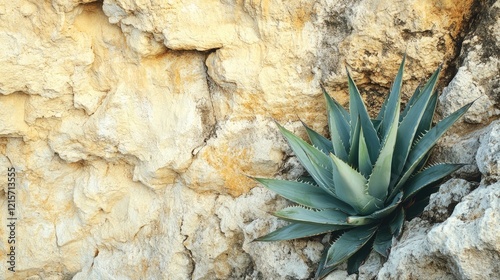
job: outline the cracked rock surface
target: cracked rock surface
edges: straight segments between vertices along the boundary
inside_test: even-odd
[[[484,0],[435,1],[405,0],[395,6],[392,1],[364,0],[321,0],[317,1],[137,0],[20,0],[0,5],[0,170],[16,167],[16,185],[16,273],[0,270],[1,279],[311,279],[324,245],[322,237],[268,244],[250,241],[284,224],[269,214],[289,203],[258,185],[247,176],[295,178],[303,171],[273,121],[277,121],[303,137],[300,119],[316,130],[326,134],[326,118],[320,83],[344,106],[347,101],[345,66],[349,68],[371,111],[376,111],[389,89],[403,53],[407,52],[407,69],[404,79],[404,102],[412,94],[412,90],[443,62],[438,112],[441,119],[468,102],[476,100],[471,110],[439,144],[431,160],[468,163],[434,195],[424,215],[408,224],[400,240],[396,240],[388,261],[373,255],[361,269],[359,279],[492,279],[500,277],[498,227],[500,209],[498,203],[500,108],[499,46],[500,42],[500,1]],[[1,173],[0,220],[7,221],[7,175]],[[0,227],[0,262],[7,262],[7,227]],[[326,279],[356,279],[341,268]]]

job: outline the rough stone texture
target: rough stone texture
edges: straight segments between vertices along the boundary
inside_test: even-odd
[[[451,179],[443,184],[439,187],[439,191],[431,195],[430,198],[429,204],[424,210],[422,217],[425,219],[431,220],[434,222],[443,222],[451,215],[454,208],[460,201],[462,201],[463,197],[470,193],[473,188],[474,188],[474,184],[465,180],[461,179]]]
[[[491,185],[483,185],[466,197],[455,208],[453,215],[443,223],[434,227],[428,234],[428,241],[431,247],[431,251],[436,252],[437,256],[445,259],[452,272],[457,278],[466,279],[492,279],[497,278],[500,273],[500,237],[498,233],[500,229],[499,217],[500,209],[500,183],[496,183]]]
[[[481,140],[481,144],[478,150],[476,157],[477,164],[479,169],[486,179],[487,180],[500,181],[500,121],[495,121],[490,125],[487,133],[483,136]]]
[[[375,111],[388,90],[404,51],[409,56],[404,82],[405,99],[439,64],[444,63],[439,111],[443,117],[469,101],[478,100],[459,126],[439,144],[434,159],[471,163],[437,193],[422,220],[411,222],[380,272],[383,261],[375,254],[360,270],[360,278],[412,279],[477,279],[474,256],[480,256],[492,277],[498,276],[498,242],[491,234],[498,223],[498,143],[499,89],[500,1],[405,0],[396,6],[390,1],[367,0],[275,1],[219,1],[57,0],[49,1],[22,0],[0,4],[0,170],[13,166],[17,169],[16,274],[1,270],[0,279],[307,279],[312,276],[325,241],[320,237],[289,242],[259,243],[250,241],[283,224],[269,214],[287,204],[246,176],[295,178],[303,171],[274,124],[273,119],[304,137],[299,118],[318,131],[327,132],[320,83],[324,85],[341,104],[347,101],[344,65],[350,69],[371,110]],[[6,221],[7,175],[1,175],[0,220]],[[458,247],[459,231],[448,242],[439,235],[456,229],[472,237]],[[6,227],[1,226],[0,262],[6,263]],[[340,269],[326,279],[356,279]],[[464,197],[476,184],[482,178],[481,188]],[[477,206],[477,221],[466,211]],[[455,212],[445,205],[458,203]]]
[[[430,249],[430,245],[427,236],[431,226],[427,221],[416,218],[405,225],[404,231],[400,241],[394,242],[388,259],[379,272],[377,276],[378,279],[425,279],[448,280],[457,279],[448,270],[445,263],[440,259],[435,257]]]

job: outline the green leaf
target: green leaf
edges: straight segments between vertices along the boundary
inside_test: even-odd
[[[310,185],[306,183],[282,180],[258,178],[253,178],[271,190],[285,198],[293,202],[312,208],[329,208],[336,209],[350,213],[354,211],[351,206],[332,196],[319,187]]]
[[[424,188],[430,184],[435,182],[454,172],[460,168],[464,166],[464,164],[439,164],[428,167],[409,179],[403,187],[404,194],[403,201],[406,201],[414,195],[419,191]]]
[[[393,236],[388,225],[382,225],[378,230],[374,240],[373,249],[378,253],[383,256],[387,258],[392,244],[392,240]]]
[[[381,125],[382,119],[384,116],[388,101],[389,101],[389,95],[387,95],[376,118],[374,120],[372,119],[373,124],[374,122],[374,127],[376,128]]]
[[[331,152],[333,151],[333,147],[332,142],[320,134],[310,128],[304,123],[302,121],[302,123],[305,128],[309,138],[312,144],[320,150],[327,155]]]
[[[316,224],[314,225],[302,223],[294,223],[276,230],[264,236],[255,239],[255,241],[276,241],[289,240],[307,237],[314,236],[329,232],[346,229],[349,226],[329,225],[320,225]]]
[[[316,224],[335,225],[339,225],[348,226],[347,221],[346,223],[347,214],[341,211],[333,209],[315,210],[311,209],[307,209],[303,207],[297,206],[292,206],[283,209],[274,213],[275,216],[281,219],[288,221],[295,222]]]
[[[402,201],[403,194],[400,192],[393,200],[391,203],[384,208],[380,210],[376,211],[369,215],[363,216],[351,216],[347,217],[347,222],[348,224],[357,225],[362,225],[369,224],[386,217],[392,213],[400,204]]]
[[[348,275],[352,274],[357,273],[359,272],[359,268],[365,261],[368,257],[372,250],[373,242],[374,238],[372,237],[366,244],[348,259],[347,264],[347,269]]]
[[[415,137],[425,134],[428,130],[430,130],[432,125],[432,121],[435,111],[437,103],[438,98],[437,91],[434,91],[434,92],[431,96],[428,104],[423,115],[416,132]]]
[[[277,123],[277,125],[281,132],[288,142],[301,164],[314,179],[321,188],[333,196],[335,196],[335,190],[333,185],[333,181],[331,177],[332,165],[330,158],[322,152],[307,143]]]
[[[333,179],[335,187],[335,192],[338,198],[350,205],[354,208],[356,212],[363,215],[371,213],[379,209],[381,204],[380,201],[376,201],[376,199],[368,194],[367,189],[367,182],[366,178],[334,155],[330,153],[333,163]]]
[[[323,250],[322,255],[319,262],[317,271],[316,271],[314,279],[322,279],[336,269],[336,267],[326,267],[326,259],[328,255],[328,249],[332,246],[328,246]]]
[[[404,117],[406,117],[407,114],[410,108],[413,107],[413,106],[420,96],[421,92],[421,85],[418,85],[414,93],[410,98],[403,111],[401,112],[400,117],[400,123]]]
[[[331,246],[328,251],[326,262],[326,267],[335,267],[350,257],[363,247],[371,238],[374,235],[378,228],[378,225],[375,226],[371,225],[361,226],[353,229],[346,232],[335,241]]]
[[[427,154],[441,136],[469,109],[472,104],[471,102],[460,109],[456,111],[441,121],[434,127],[425,134],[414,146],[408,156],[407,161],[403,170],[403,174],[399,180],[396,186],[392,192],[393,194],[399,191],[422,160],[425,159],[426,154]]]
[[[328,121],[332,142],[334,153],[336,155],[344,160],[347,160],[349,147],[345,145],[349,145],[350,134],[349,133],[349,116],[343,107],[330,97],[322,86],[323,91],[327,104]]]
[[[387,110],[385,118],[391,121],[388,133],[380,153],[371,173],[368,184],[368,193],[373,196],[381,200],[385,200],[387,196],[391,178],[391,170],[396,140],[398,132],[399,108],[400,108],[399,95],[396,103],[395,103],[393,108]],[[392,107],[392,100],[390,100],[390,104]],[[389,115],[390,112],[393,115]]]
[[[387,104],[385,108],[384,117],[380,120],[382,121],[381,128],[381,140],[384,141],[388,135],[391,129],[394,125],[394,118],[396,118],[396,127],[399,121],[399,115],[401,99],[401,90],[403,75],[405,60],[407,55],[404,55],[397,74],[393,84],[389,95]]]
[[[359,116],[356,122],[355,121],[356,126],[352,128],[354,129],[354,130],[351,136],[350,143],[350,147],[348,163],[352,166],[357,167],[359,163],[358,164],[359,150],[359,142],[360,132],[361,126],[360,128]]]
[[[399,237],[399,236],[402,232],[403,227],[405,218],[405,211],[403,207],[400,207],[393,219],[391,221],[389,225],[390,231],[392,235],[396,238]]]
[[[369,153],[365,138],[362,130],[361,129],[359,137],[359,141],[358,148],[359,146],[358,159],[358,164],[360,173],[366,178],[370,178],[369,177],[372,172],[372,162],[371,162]]]
[[[311,185],[320,187],[318,185],[310,175],[305,172],[306,174],[303,175],[298,178],[297,179],[298,182],[305,183]]]
[[[376,131],[370,118],[364,103],[358,90],[348,71],[347,70],[348,80],[348,84],[350,100],[349,107],[350,105],[351,127],[355,127],[357,125],[352,123],[359,115],[359,122],[361,122],[361,129],[363,132],[369,152],[371,162],[375,162],[379,152],[380,148],[380,142]]]
[[[410,206],[407,208],[406,213],[406,218],[407,220],[411,220],[416,217],[420,215],[424,210],[425,208],[429,203],[430,198],[431,197],[427,196],[422,198],[411,202]]]
[[[434,91],[434,88],[441,68],[438,68],[431,77],[428,82],[424,87],[418,99],[413,106],[409,109],[407,114],[399,126],[395,148],[398,152],[394,154],[392,170],[393,178],[391,185],[392,188],[396,182],[395,180],[401,173],[408,156],[420,122],[428,104],[431,95]]]

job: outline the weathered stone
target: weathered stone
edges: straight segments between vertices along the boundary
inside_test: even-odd
[[[399,241],[394,242],[388,259],[379,272],[377,278],[380,279],[405,279],[407,280],[416,278],[427,279],[437,279],[448,280],[457,279],[447,269],[445,264],[442,260],[435,258],[430,248],[430,245],[427,239],[427,235],[432,226],[426,221],[417,218],[406,224],[403,234]]]
[[[500,180],[500,121],[496,121],[488,126],[488,131],[481,139],[481,144],[477,152],[476,159],[480,172],[485,176],[486,180],[493,180],[497,181]]]
[[[445,183],[440,186],[438,192],[431,195],[430,198],[429,205],[425,209],[422,215],[424,219],[432,220],[434,222],[442,222],[446,220],[451,214],[454,208],[462,199],[465,196],[471,191],[474,186],[473,184],[469,182],[462,179],[451,179]]]
[[[431,251],[436,252],[438,257],[446,261],[448,266],[451,270],[456,278],[469,279],[486,279],[497,278],[500,273],[500,265],[498,261],[500,257],[500,238],[498,234],[500,230],[499,216],[500,210],[500,184],[496,183],[492,185],[483,185],[464,198],[463,201],[456,206],[452,216],[443,223],[436,226],[429,232],[428,237]]]

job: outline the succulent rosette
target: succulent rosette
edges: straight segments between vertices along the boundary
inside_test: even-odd
[[[428,203],[430,194],[434,192],[442,179],[464,165],[444,163],[425,166],[431,150],[438,140],[469,108],[472,103],[463,107],[432,126],[432,121],[438,97],[435,87],[441,68],[437,69],[423,87],[418,87],[404,109],[400,111],[401,91],[405,59],[404,57],[390,92],[376,117],[371,119],[354,82],[348,72],[349,112],[323,90],[326,101],[330,140],[304,125],[311,145],[278,124],[280,130],[308,174],[296,181],[254,178],[264,186],[296,204],[276,212],[275,216],[291,223],[257,239],[257,241],[269,241],[288,240],[330,233],[334,239],[324,250],[315,278],[321,278],[327,275],[343,262],[347,261],[348,273],[357,273],[359,267],[373,250],[387,258],[392,243],[401,233],[404,222],[420,214]]]

